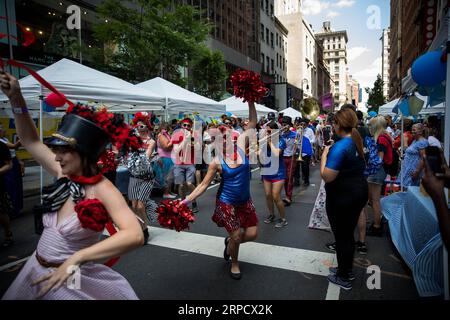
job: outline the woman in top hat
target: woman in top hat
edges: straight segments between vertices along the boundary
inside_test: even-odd
[[[217,173],[221,174],[221,184],[217,194],[215,211],[212,220],[220,227],[224,227],[229,234],[225,239],[224,259],[227,261],[231,260],[230,276],[235,280],[239,280],[241,276],[238,259],[239,248],[240,244],[254,240],[257,236],[257,225],[258,221],[253,203],[250,194],[250,160],[245,154],[246,139],[253,133],[257,122],[257,117],[254,103],[249,102],[249,117],[248,130],[243,133],[235,143],[233,142],[233,130],[224,126],[220,127],[218,136],[211,134],[215,139],[216,156],[210,164],[205,178],[183,202],[188,204],[194,201],[205,192]],[[223,138],[219,135],[224,135],[224,139],[223,144],[219,142]]]
[[[128,190],[128,198],[131,202],[133,210],[140,219],[143,230],[144,238],[144,244],[148,242],[149,235],[147,226],[149,225],[150,219],[154,219],[154,213],[157,206],[155,202],[151,198],[151,193],[154,185],[155,179],[151,164],[151,159],[156,146],[155,140],[151,137],[150,132],[152,128],[150,121],[150,116],[145,111],[136,113],[132,122],[138,135],[141,139],[143,143],[140,149],[134,152],[127,161],[130,169],[130,178]]]
[[[2,299],[138,299],[127,280],[107,266],[95,262],[119,256],[143,244],[143,235],[137,220],[120,193],[109,180],[98,173],[97,161],[110,139],[118,137],[110,134],[96,123],[81,116],[94,115],[88,112],[86,107],[80,115],[69,113],[65,116],[59,129],[48,141],[48,147],[40,141],[36,128],[29,114],[17,80],[12,76],[2,71],[0,75],[0,82],[2,90],[9,99],[14,114],[17,132],[23,145],[32,155],[35,160],[43,166],[45,170],[58,179],[54,185],[43,189],[43,207],[48,211],[43,216],[44,230],[36,249]],[[119,229],[114,235],[99,242],[99,238],[109,218]],[[98,119],[107,120],[109,114],[105,111],[95,115]],[[114,125],[114,131],[123,128],[129,132],[129,128],[124,123],[119,129],[118,120]],[[82,109],[78,106],[69,108],[73,111]]]

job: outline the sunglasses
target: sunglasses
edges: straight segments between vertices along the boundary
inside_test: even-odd
[[[187,128],[191,128],[191,125],[189,124],[183,124],[182,127]]]
[[[224,122],[225,125],[231,125],[233,123],[229,122]]]

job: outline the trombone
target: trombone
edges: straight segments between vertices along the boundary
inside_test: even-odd
[[[302,153],[303,135],[303,129],[301,125],[300,126],[300,134],[297,134],[296,140],[297,140],[296,144],[295,145],[295,150],[296,150],[298,146],[299,149],[299,155],[296,161],[303,162]]]

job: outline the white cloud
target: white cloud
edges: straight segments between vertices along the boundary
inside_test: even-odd
[[[376,79],[378,74],[381,74],[382,68],[382,59],[383,58],[379,57],[371,63],[367,68],[357,71],[353,73],[353,78],[359,82],[363,92],[363,100],[361,104],[363,105],[367,102],[368,96],[364,89],[367,87],[372,88]]]
[[[338,2],[333,4],[334,7],[345,8],[352,7],[355,3],[357,1],[353,0],[339,0]]]
[[[361,56],[365,53],[371,51],[366,47],[354,47],[348,49],[348,61],[350,62],[355,60]]]
[[[305,0],[303,3],[303,7],[302,11],[304,15],[310,15],[312,16],[321,14],[322,12],[330,7],[330,3],[329,2],[325,2],[318,0]]]
[[[336,17],[340,15],[340,13],[335,11],[329,11],[327,15],[325,16],[328,18],[332,18]]]

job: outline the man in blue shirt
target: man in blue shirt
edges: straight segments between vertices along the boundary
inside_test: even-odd
[[[303,135],[302,144],[302,160],[301,164],[303,183],[304,181],[304,186],[309,186],[310,182],[309,182],[311,158],[313,154],[313,151],[311,143],[309,139]]]

